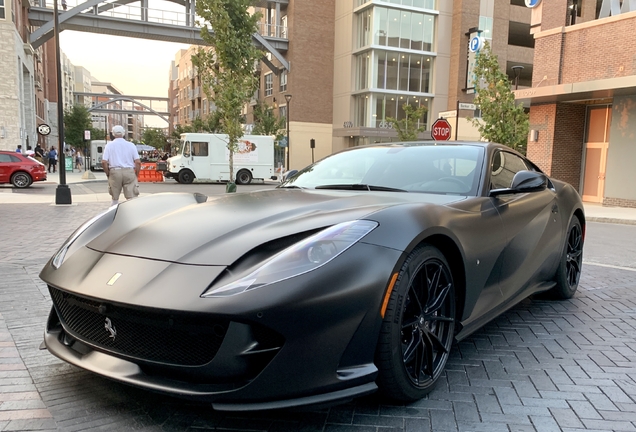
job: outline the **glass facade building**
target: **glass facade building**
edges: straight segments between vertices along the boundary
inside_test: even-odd
[[[436,0],[398,0],[372,1],[358,0],[355,11],[354,92],[354,105],[353,122],[355,127],[386,128],[390,127],[387,117],[402,119],[405,115],[403,108],[405,103],[416,107],[425,106],[430,110],[423,120],[424,126],[428,126],[431,103],[434,96],[432,87],[433,69],[436,57],[435,46],[435,31],[437,18],[439,13],[436,9]]]

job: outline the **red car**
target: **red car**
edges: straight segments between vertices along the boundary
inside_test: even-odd
[[[5,183],[11,183],[17,188],[25,188],[30,186],[34,182],[47,180],[47,172],[45,166],[41,163],[32,158],[16,152],[6,151],[0,151],[0,184]]]

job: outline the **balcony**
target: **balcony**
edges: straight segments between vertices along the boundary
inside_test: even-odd
[[[265,22],[258,22],[258,30],[259,34],[265,37],[275,38],[282,39],[288,39],[287,30],[287,26],[283,25],[269,24]]]
[[[188,92],[188,99],[191,100],[194,98],[194,93],[192,89],[189,89]]]
[[[201,87],[197,87],[194,89],[194,93],[193,97],[196,98],[200,98],[202,96]]]

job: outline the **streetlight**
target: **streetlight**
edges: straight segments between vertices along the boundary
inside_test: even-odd
[[[58,145],[59,171],[59,183],[56,189],[56,197],[55,201],[56,205],[68,205],[72,204],[71,193],[70,189],[66,183],[65,159],[64,146],[64,110],[63,103],[61,61],[59,41],[59,26],[57,0],[53,0],[54,6],[54,34],[55,42],[56,64],[57,96],[58,126],[58,136],[59,140]]]
[[[290,137],[289,139],[290,131],[290,102],[292,98],[292,94],[286,94],[285,99],[287,103],[286,110],[286,124],[287,132],[286,130],[287,140],[287,147],[286,168],[288,172],[290,169]]]
[[[513,66],[512,69],[515,75],[515,90],[519,89],[518,88],[519,79],[521,72],[524,68],[524,67],[520,65],[515,65],[517,66]]]

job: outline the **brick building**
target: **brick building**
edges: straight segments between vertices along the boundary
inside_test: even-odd
[[[636,207],[636,171],[633,166],[636,159],[636,20],[636,10],[630,11],[630,2],[624,1],[622,7],[617,0],[542,1],[533,9],[532,24],[535,39],[534,68],[531,88],[516,91],[516,98],[530,104],[530,133],[528,145],[528,156],[550,175],[569,182],[577,188],[585,201],[627,207]]]

